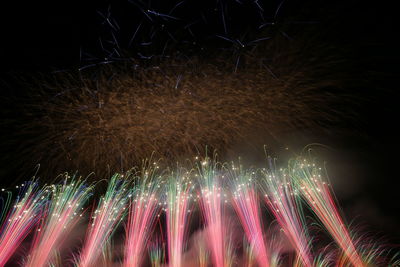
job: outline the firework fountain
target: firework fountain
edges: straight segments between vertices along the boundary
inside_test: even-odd
[[[89,211],[88,200],[100,183],[87,185],[84,181],[66,176],[62,183],[47,185],[39,189],[37,183],[31,182],[17,187],[20,191],[12,207],[10,191],[4,190],[5,204],[2,208],[2,217],[0,237],[0,267],[11,261],[26,266],[169,266],[173,267],[194,266],[216,266],[220,267],[237,266],[396,266],[399,261],[392,257],[394,253],[380,244],[356,238],[340,213],[327,177],[322,168],[310,158],[298,158],[291,160],[287,168],[277,168],[275,163],[270,160],[267,167],[258,169],[246,169],[240,164],[223,164],[206,157],[196,161],[193,169],[176,168],[172,171],[158,171],[158,164],[149,161],[140,169],[133,169],[124,175],[116,174],[110,179],[105,193],[100,199],[93,212]],[[66,252],[66,236],[87,224],[86,235],[81,244],[67,249],[71,252]],[[330,241],[320,243],[323,238],[311,231],[312,221],[321,221],[320,226],[337,245],[333,245]],[[195,249],[189,239],[189,228],[196,218],[200,220]],[[243,245],[233,237],[242,231]],[[116,232],[121,222],[126,229],[121,235]],[[232,227],[234,220],[241,224],[240,229]],[[115,249],[114,244],[122,244],[123,250]],[[123,251],[123,257],[117,257],[117,251]],[[274,231],[274,225],[279,225],[279,232]],[[285,242],[291,245],[282,249]],[[27,251],[19,247],[31,247]],[[16,255],[23,259],[18,261]]]
[[[0,266],[4,266],[9,259],[24,239],[35,226],[38,222],[43,213],[43,206],[47,195],[45,191],[37,191],[36,188],[37,188],[36,184],[32,182],[30,185],[21,185],[23,188],[17,198],[14,205],[6,217],[2,216],[3,220],[3,223],[1,227],[0,242]],[[6,207],[3,207],[2,214],[4,214],[10,201],[10,194],[7,194]]]
[[[15,178],[13,186],[30,172],[35,165],[47,166],[36,173],[44,177],[43,183],[63,172],[79,172],[84,178],[66,174],[57,183],[40,186],[38,179],[3,190],[0,197],[0,267],[7,264],[34,267],[51,266],[200,267],[349,266],[400,266],[400,260],[391,257],[396,253],[350,227],[340,209],[323,167],[308,157],[295,158],[286,166],[281,166],[270,159],[265,167],[246,169],[240,164],[218,162],[215,158],[198,157],[184,168],[170,166],[196,155],[205,155],[209,149],[219,151],[224,159],[236,158],[237,149],[250,144],[253,148],[266,142],[272,145],[286,143],[291,134],[309,130],[315,134],[334,125],[362,123],[359,113],[371,103],[365,96],[362,83],[354,83],[357,79],[369,82],[361,69],[351,70],[344,63],[349,58],[336,44],[321,42],[328,36],[295,32],[300,24],[317,26],[313,21],[280,17],[290,11],[287,1],[208,1],[132,1],[129,6],[110,4],[107,9],[98,11],[104,32],[94,38],[104,54],[97,59],[80,49],[80,71],[58,72],[50,76],[30,78],[20,84],[28,90],[15,97],[0,98],[1,105],[6,107],[6,120],[0,120],[5,133],[1,133],[3,164]],[[132,168],[151,155],[162,158],[163,162],[144,161],[142,168]],[[17,144],[20,153],[8,153]],[[7,116],[8,112],[16,108],[15,115]],[[358,93],[347,93],[355,87]]]
[[[303,161],[299,160],[294,160],[290,165],[289,171],[293,182],[304,197],[304,198],[338,244],[350,261],[355,266],[364,266],[363,262],[355,247],[354,243],[346,226],[339,212],[333,196],[329,187],[329,182],[322,180],[322,168],[316,167],[315,163],[307,161],[305,158]]]
[[[145,252],[148,241],[152,232],[153,225],[159,213],[158,196],[158,192],[160,188],[159,182],[155,176],[155,172],[158,166],[154,166],[151,168],[145,167],[141,170],[140,175],[134,178],[135,183],[133,191],[129,197],[132,198],[130,205],[128,220],[126,226],[125,256],[124,265],[126,267],[136,267],[141,266],[142,259]]]
[[[109,182],[106,194],[101,199],[97,207],[92,214],[92,218],[90,222],[84,244],[78,262],[78,266],[86,267],[90,267],[95,265],[101,252],[101,248],[107,245],[109,239],[122,219],[125,213],[127,201],[127,184],[125,181],[121,180],[119,175],[114,175]]]
[[[47,266],[48,262],[52,262],[52,253],[57,251],[62,240],[73,228],[78,222],[82,214],[83,205],[85,204],[90,194],[91,187],[86,187],[82,181],[66,180],[62,185],[52,185],[45,189],[46,191],[50,191],[51,195],[48,200],[48,207],[46,207],[46,212],[42,214],[41,223],[36,232],[28,260],[25,266],[28,267],[38,267]]]
[[[312,259],[310,253],[310,240],[307,235],[307,229],[299,201],[299,197],[297,191],[293,189],[292,183],[283,169],[278,171],[274,170],[274,166],[270,163],[271,168],[270,171],[264,171],[267,169],[262,170],[263,177],[262,181],[265,194],[265,201],[282,229],[289,240],[296,249],[300,261],[306,266],[312,266]]]
[[[213,265],[217,267],[228,267],[232,266],[232,248],[230,242],[229,222],[226,221],[226,209],[227,197],[222,184],[223,177],[218,167],[218,164],[206,157],[199,165],[200,181],[200,187],[201,191],[200,196],[201,197],[200,206],[207,228],[206,232],[208,246],[210,247]]]
[[[267,267],[271,265],[268,247],[265,241],[263,221],[260,206],[260,201],[257,186],[257,179],[255,179],[255,174],[252,170],[245,172],[239,166],[237,172],[235,166],[232,166],[232,170],[237,173],[233,178],[235,186],[234,196],[232,200],[232,203],[244,228],[246,236],[250,243],[250,252],[254,251],[259,266],[265,266]]]
[[[172,173],[167,184],[167,192],[165,193],[166,199],[166,211],[168,247],[168,251],[169,265],[173,267],[182,267],[182,255],[184,251],[187,239],[188,238],[187,233],[188,225],[191,211],[190,207],[191,197],[191,191],[193,188],[192,181],[189,180],[187,174],[179,175],[179,171],[178,173]]]

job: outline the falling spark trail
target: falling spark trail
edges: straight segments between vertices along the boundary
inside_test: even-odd
[[[188,223],[189,223],[190,207],[190,199],[192,187],[192,183],[184,178],[177,175],[174,178],[172,174],[168,183],[166,194],[167,198],[166,202],[167,206],[166,210],[167,224],[168,252],[168,256],[169,266],[174,267],[182,267],[182,255],[186,244]]]
[[[254,251],[259,266],[263,266],[267,267],[270,266],[270,261],[264,238],[264,228],[262,224],[262,217],[259,204],[260,202],[258,196],[257,190],[255,187],[255,183],[251,174],[244,173],[240,173],[234,178],[236,183],[234,194],[232,201],[233,206],[238,216],[245,231],[246,236],[250,243],[251,251]]]
[[[207,242],[209,247],[210,247],[213,266],[218,267],[228,267],[232,265],[232,260],[229,256],[232,252],[229,235],[225,219],[225,204],[227,201],[222,199],[226,196],[220,183],[216,167],[217,167],[209,158],[205,158],[198,167],[200,174],[200,185],[201,191],[200,208],[206,224]]]
[[[308,158],[295,158],[284,168],[278,170],[270,160],[269,168],[255,169],[245,169],[240,165],[221,163],[207,157],[201,161],[197,156],[191,170],[182,168],[159,170],[158,162],[144,161],[142,168],[133,168],[124,175],[116,174],[107,181],[108,185],[106,192],[93,207],[82,244],[71,245],[69,235],[79,233],[77,225],[85,213],[87,201],[94,191],[96,184],[85,185],[83,181],[72,178],[67,174],[62,182],[38,188],[34,181],[16,187],[20,190],[18,197],[11,208],[11,193],[7,191],[1,207],[0,248],[0,267],[18,264],[27,267],[65,266],[65,262],[73,258],[73,264],[80,267],[115,266],[117,257],[122,267],[137,267],[149,264],[153,267],[167,266],[172,267],[207,266],[224,267],[240,266],[247,267],[261,266],[265,267],[290,266],[304,267],[399,266],[399,256],[387,246],[362,233],[350,232],[341,215],[332,190],[322,169]],[[198,208],[201,224],[190,239],[188,233],[194,208]],[[121,243],[118,235],[112,236],[126,215],[125,238]],[[261,205],[264,201],[277,222],[272,225],[264,214]],[[320,237],[308,223],[316,220],[327,233]],[[243,247],[237,238],[239,233],[243,238]],[[156,224],[160,226],[159,232],[156,228]],[[165,211],[165,217],[160,214]]]
[[[36,184],[33,182],[26,186],[26,191],[21,189],[22,194],[19,196],[12,209],[7,216],[0,229],[0,266],[4,266],[22,242],[39,220],[43,212],[43,205],[46,199],[46,192],[35,190]]]
[[[290,242],[296,250],[302,262],[306,266],[312,266],[312,257],[309,249],[310,245],[310,241],[306,234],[307,230],[302,215],[301,205],[297,193],[293,188],[284,170],[279,171],[281,172],[271,171],[273,172],[262,171],[263,179],[263,184],[262,188],[265,193],[265,200],[270,209],[270,210],[283,230]]]
[[[159,208],[157,196],[159,185],[154,176],[154,169],[147,170],[143,168],[141,176],[135,178],[137,184],[132,193],[132,198],[129,211],[128,221],[126,227],[125,256],[124,267],[140,267],[145,253],[148,241],[151,235],[154,223],[159,211]]]
[[[126,193],[127,182],[120,179],[120,175],[116,174],[110,180],[106,193],[101,199],[96,210],[93,213],[92,218],[81,253],[79,257],[79,267],[92,267],[96,262],[106,244],[120,222],[125,212],[126,206],[127,191]]]
[[[304,159],[305,160],[295,160],[291,162],[291,169],[290,173],[298,188],[313,211],[318,217],[349,259],[354,266],[365,266],[355,247],[354,243],[346,226],[342,219],[330,190],[328,183],[322,179],[321,171],[322,169]]]
[[[79,220],[82,212],[83,207],[90,195],[91,187],[86,187],[83,182],[71,180],[67,185],[67,178],[64,183],[60,185],[53,185],[48,187],[48,190],[52,192],[52,194],[49,200],[49,206],[45,215],[43,214],[44,219],[39,229],[36,233],[33,243],[30,255],[25,266],[28,267],[39,267],[46,266],[47,262],[52,260],[51,259],[58,250],[58,248],[62,240],[72,229]]]

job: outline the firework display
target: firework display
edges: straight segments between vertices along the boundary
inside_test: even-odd
[[[160,186],[153,176],[153,173],[148,170],[142,170],[140,179],[135,179],[135,185],[133,191],[129,197],[133,199],[130,202],[129,214],[126,228],[125,255],[124,266],[131,267],[141,266],[141,262],[145,251],[147,242],[151,236],[152,228],[160,208],[158,204],[157,195]],[[160,255],[159,249],[157,248],[153,251],[154,259],[158,259]]]
[[[227,196],[221,183],[220,173],[213,162],[211,162],[206,158],[199,166],[201,195],[200,206],[206,225],[206,233],[207,243],[210,248],[213,266],[220,267],[228,267],[232,266],[232,256],[231,258],[232,250],[230,237],[231,233],[229,223],[226,219],[226,208],[224,204]]]
[[[310,239],[306,235],[305,219],[302,217],[301,206],[298,202],[297,191],[293,189],[292,184],[285,173],[267,172],[263,172],[264,176],[263,182],[265,183],[265,199],[271,211],[274,215],[279,225],[280,225],[290,241],[296,249],[298,253],[297,254],[302,263],[307,266],[311,266],[312,260],[310,257],[309,248],[310,247],[308,243]]]
[[[188,221],[190,213],[190,191],[192,187],[192,182],[187,180],[187,177],[178,175],[176,179],[171,179],[167,185],[166,200],[166,213],[168,245],[168,255],[171,266],[182,267],[182,254],[184,250],[187,237],[187,233]]]
[[[64,184],[58,185],[53,185],[46,190],[51,190],[51,194],[48,200],[48,206],[45,210],[46,214],[42,214],[41,219],[42,221],[38,227],[32,246],[32,250],[25,266],[39,267],[40,266],[47,266],[48,262],[52,262],[51,259],[52,253],[58,251],[58,246],[62,239],[69,232],[78,221],[82,213],[83,206],[89,196],[90,191],[90,187],[86,187],[82,182],[78,181],[69,183],[66,179]]]
[[[0,237],[0,267],[12,262],[24,266],[169,266],[173,267],[194,266],[369,266],[396,266],[398,262],[393,251],[366,238],[361,240],[345,221],[337,205],[328,179],[323,169],[311,159],[299,158],[290,161],[288,167],[279,169],[271,161],[266,168],[245,170],[241,164],[222,164],[210,158],[197,159],[194,169],[188,170],[160,171],[157,162],[151,163],[147,162],[142,169],[135,169],[123,175],[117,174],[110,179],[105,193],[91,213],[88,200],[96,190],[96,183],[88,186],[82,181],[66,174],[62,183],[44,186],[40,191],[37,184],[32,182],[17,186],[20,191],[14,205],[10,207],[11,191],[4,190],[4,200]],[[83,226],[87,235],[72,247],[68,247],[67,236]],[[318,232],[312,226],[313,222],[320,222]],[[190,227],[196,220],[201,222],[197,228]],[[329,234],[325,240],[320,235],[322,230]],[[238,222],[240,227],[235,227],[234,222]],[[121,226],[126,231],[118,231]]]
[[[237,144],[242,144],[242,136],[248,136],[247,141],[255,146],[283,141],[282,134],[303,129],[324,129],[327,123],[338,121],[349,113],[340,109],[351,97],[342,98],[339,94],[333,94],[327,88],[341,87],[347,79],[338,80],[329,73],[337,64],[326,57],[322,60],[314,60],[320,56],[301,52],[306,44],[299,40],[296,46],[290,47],[278,38],[276,42],[259,47],[260,51],[242,56],[245,66],[232,74],[233,64],[225,60],[225,55],[216,56],[214,60],[203,60],[195,57],[186,59],[172,58],[153,63],[132,68],[132,65],[105,66],[94,74],[88,73],[55,74],[50,77],[38,77],[33,81],[26,81],[32,89],[29,99],[19,101],[18,105],[22,114],[12,127],[18,126],[10,140],[24,136],[20,143],[22,154],[26,160],[9,162],[20,172],[28,173],[38,164],[48,167],[40,169],[40,173],[47,177],[66,171],[73,172],[78,171],[86,175],[95,170],[97,177],[106,178],[117,172],[123,173],[132,166],[140,165],[140,161],[154,153],[170,165],[198,153],[203,154],[205,145],[234,158]],[[265,66],[263,57],[270,58],[270,67]],[[317,77],[323,77],[321,84]],[[260,131],[260,136],[254,135]]]
[[[90,222],[85,240],[80,257],[78,265],[88,267],[95,265],[97,259],[101,252],[101,248],[107,244],[107,240],[111,237],[113,231],[115,231],[116,227],[121,221],[126,209],[127,197],[127,183],[123,180],[119,179],[119,175],[114,175],[109,182],[109,184],[105,195],[101,199],[97,208],[92,214],[92,218]]]
[[[0,265],[3,266],[5,264],[28,234],[39,220],[42,213],[45,196],[43,191],[34,192],[35,186],[33,183],[28,185],[21,185],[22,187],[26,187],[18,197],[13,207],[6,216],[2,216],[3,220],[1,228],[0,241]],[[7,205],[3,207],[2,214],[4,215]],[[6,204],[10,204],[10,199],[7,198]],[[10,195],[6,196],[9,198]]]
[[[261,266],[273,266],[269,254],[263,233],[264,229],[262,216],[260,208],[260,201],[257,190],[257,186],[252,180],[253,172],[239,173],[235,179],[236,187],[232,201],[234,207],[243,226],[247,238],[250,244],[249,245],[250,252],[249,256],[255,257],[260,267]],[[254,250],[255,256],[251,255]]]
[[[149,0],[77,1],[60,0],[50,4],[39,1],[20,2],[3,12],[0,83],[0,267],[361,267],[400,266],[400,211],[397,199],[397,148],[399,140],[395,129],[398,103],[397,90],[397,9],[389,5],[358,0],[342,1],[230,0]],[[263,145],[265,153],[257,153]]]

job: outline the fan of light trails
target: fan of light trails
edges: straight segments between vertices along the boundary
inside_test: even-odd
[[[120,179],[120,175],[116,174],[111,179],[105,194],[100,201],[97,208],[92,215],[92,219],[89,226],[84,244],[79,259],[79,267],[89,267],[94,265],[102,252],[102,250],[106,245],[113,232],[121,221],[125,213],[127,201],[128,193],[126,188],[128,184],[127,182]]]
[[[237,168],[232,165],[233,172],[238,169],[237,173],[230,179],[233,179],[235,185],[233,195],[232,203],[244,229],[246,236],[250,243],[249,245],[250,251],[255,253],[254,257],[255,257],[259,265],[267,267],[270,266],[270,260],[268,255],[269,253],[267,249],[264,237],[264,229],[262,216],[260,208],[260,203],[255,176],[255,172],[252,171],[244,172],[241,167]]]
[[[170,267],[182,267],[182,255],[184,251],[188,237],[187,234],[188,226],[191,210],[191,200],[192,196],[191,192],[193,189],[193,183],[188,178],[189,173],[185,173],[185,175],[180,175],[180,173],[172,173],[167,184],[166,199],[166,212],[167,228],[168,250],[168,262]]]
[[[59,185],[52,185],[46,188],[52,193],[49,202],[49,206],[42,218],[42,222],[39,229],[36,233],[30,255],[25,266],[30,267],[39,267],[46,266],[47,263],[57,251],[62,240],[72,229],[82,215],[83,206],[90,195],[91,187],[84,186],[84,182],[65,179],[64,183]]]
[[[0,267],[6,264],[21,264],[28,267],[64,266],[67,260],[79,267],[108,266],[139,267],[150,265],[154,267],[183,267],[194,266],[205,267],[260,266],[335,267],[366,266],[398,266],[398,255],[388,247],[365,235],[350,233],[337,207],[334,196],[322,170],[312,160],[300,158],[290,161],[288,167],[279,170],[270,162],[269,167],[261,169],[244,169],[241,165],[223,164],[207,157],[190,170],[180,168],[158,172],[158,164],[146,162],[141,169],[133,169],[125,176],[116,174],[109,180],[106,192],[94,205],[90,219],[83,216],[87,201],[97,184],[86,186],[82,181],[68,178],[61,183],[49,185],[39,189],[34,181],[19,187],[20,193],[14,205],[7,211],[11,203],[11,194],[6,190],[2,213],[2,225],[0,229]],[[82,244],[71,245],[69,235],[79,233],[79,229],[87,232]],[[190,229],[193,233],[189,243],[189,228],[193,211],[200,216],[200,225],[193,224]],[[129,209],[125,223],[125,234],[114,235]],[[261,213],[266,210],[262,205],[264,200],[271,214]],[[310,227],[310,222],[315,222],[321,227]],[[326,231],[327,235],[319,235],[321,228]],[[85,223],[80,225],[76,227],[81,218]],[[240,244],[239,235],[245,245]]]
[[[225,206],[228,202],[227,196],[222,185],[222,174],[218,172],[217,163],[206,157],[198,166],[200,176],[199,180],[201,193],[200,194],[200,208],[206,224],[207,243],[211,251],[211,258],[214,267],[228,267],[232,265],[232,260],[228,255],[233,254],[231,245],[230,234],[228,230],[226,219],[226,207]]]
[[[265,201],[289,240],[296,250],[301,261],[306,266],[312,266],[313,261],[310,251],[310,240],[307,234],[307,229],[301,205],[299,197],[296,191],[294,190],[292,185],[284,170],[277,171],[273,170],[274,166],[270,164],[272,170],[263,169],[261,172],[262,176],[262,189],[265,194]]]
[[[124,267],[140,267],[147,247],[148,240],[150,239],[152,233],[155,220],[159,214],[160,206],[157,198],[160,185],[161,178],[155,176],[155,172],[158,167],[156,166],[150,168],[146,166],[144,166],[138,176],[134,178],[135,185],[132,193],[131,194],[131,201],[126,229],[125,254]]]
[[[313,211],[318,217],[349,259],[354,266],[365,266],[355,247],[354,243],[338,210],[330,190],[328,183],[322,179],[322,168],[317,167],[314,163],[310,162],[305,159],[300,160],[292,160],[289,166],[290,175],[307,202]]]
[[[33,182],[27,185],[23,185],[17,200],[8,215],[6,216],[0,231],[0,266],[4,266],[22,242],[39,220],[43,213],[45,208],[44,204],[48,194],[42,190],[40,191],[36,190],[36,184]],[[10,192],[8,197],[11,197]]]

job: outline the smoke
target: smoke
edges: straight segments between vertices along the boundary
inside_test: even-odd
[[[304,129],[318,131],[345,119],[352,119],[352,111],[346,109],[344,103],[353,99],[338,92],[333,95],[332,88],[341,88],[347,79],[339,79],[330,71],[339,64],[328,54],[330,49],[322,46],[312,47],[304,39],[291,43],[276,38],[271,42],[244,56],[241,68],[235,71],[235,63],[225,60],[226,54],[216,55],[214,59],[191,58],[187,59],[169,59],[145,66],[133,65],[107,66],[98,72],[59,74],[30,81],[32,89],[28,98],[19,101],[20,113],[18,120],[9,122],[16,128],[7,138],[11,141],[20,140],[18,151],[19,160],[10,163],[20,170],[31,171],[37,163],[41,165],[40,174],[54,174],[67,170],[88,174],[93,171],[99,177],[118,171],[125,171],[147,157],[162,158],[166,164],[182,161],[195,155],[216,150],[222,158],[227,159],[242,149],[249,150],[259,149],[260,144],[282,144],[287,133]]]

